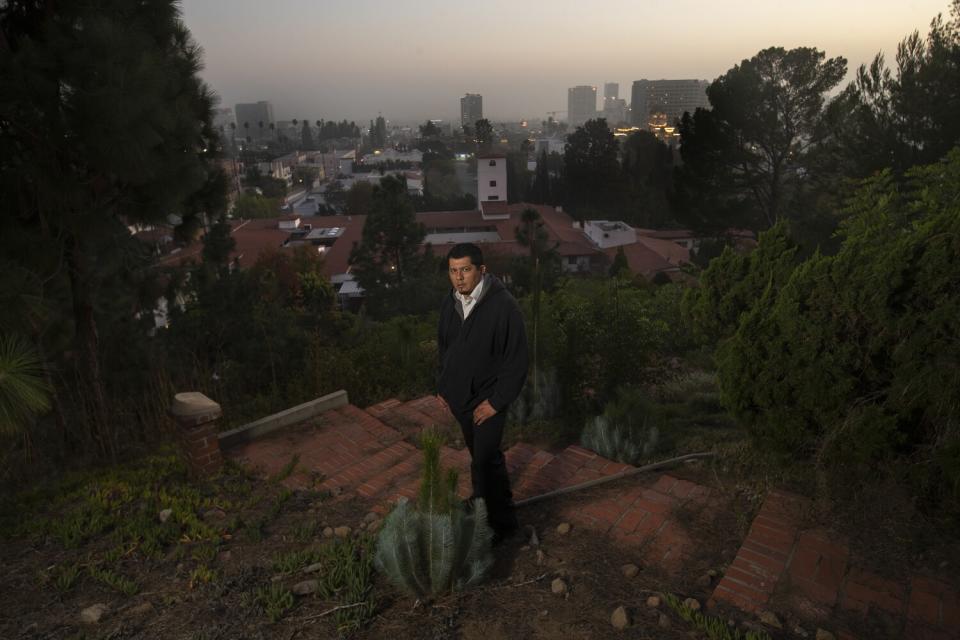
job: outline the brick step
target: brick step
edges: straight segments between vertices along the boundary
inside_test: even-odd
[[[432,419],[434,423],[442,427],[458,427],[455,419],[451,412],[438,400],[436,396],[430,395],[406,402],[406,405],[426,415]]]
[[[390,444],[402,439],[403,435],[398,431],[387,425],[378,418],[367,411],[351,404],[337,408],[336,411],[342,415],[356,422],[381,443]]]
[[[385,410],[380,417],[382,421],[408,438],[417,436],[423,428],[442,427],[435,419],[419,410],[406,404],[399,404]]]
[[[409,443],[403,442],[408,448],[404,456],[388,468],[382,469],[359,486],[356,491],[359,496],[384,504],[394,497],[399,488],[411,482],[418,483],[422,461],[422,452]]]
[[[401,405],[401,401],[395,398],[390,398],[368,407],[364,410],[375,418],[381,418],[385,412],[392,408]]]
[[[359,493],[359,488],[399,463],[416,451],[415,447],[402,440],[398,440],[386,448],[361,459],[324,480],[320,489],[346,491],[355,490]]]
[[[526,470],[517,481],[515,494],[520,499],[537,495],[614,474],[629,468],[629,465],[611,461],[576,445],[571,445],[544,463]],[[541,454],[552,455],[541,451],[540,459],[547,457]]]
[[[549,485],[545,481],[543,469],[554,460],[556,456],[546,451],[525,443],[517,443],[505,452],[506,461],[515,501],[543,493],[542,488]]]
[[[682,523],[674,516],[674,510],[682,505],[691,503],[699,508],[700,513],[710,513],[712,493],[709,488],[665,474],[659,477],[653,486],[631,486],[620,488],[584,505],[571,506],[564,509],[561,514],[575,524],[600,534],[606,534],[622,545],[641,550],[644,560],[672,574],[680,572],[685,561],[695,549],[689,531],[690,523]]]
[[[383,449],[383,444],[354,419],[335,410],[329,410],[313,420],[307,421],[291,429],[274,432],[256,440],[236,447],[230,451],[230,456],[256,468],[266,477],[275,475],[297,455],[300,459],[294,470],[282,483],[293,489],[312,489],[317,476],[328,477]]]
[[[803,528],[804,513],[810,506],[810,499],[774,489],[768,493],[735,558],[714,590],[708,606],[720,601],[751,613],[768,606],[773,594],[782,590],[791,594],[792,605],[801,611],[815,611],[825,617],[840,613],[843,618],[859,614],[865,621],[885,618],[901,638],[943,639],[960,637],[960,587],[918,574],[897,580],[885,577],[853,564],[848,541],[824,528]],[[839,638],[853,638],[851,634],[840,629]]]

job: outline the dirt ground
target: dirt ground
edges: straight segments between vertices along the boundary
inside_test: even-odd
[[[312,491],[289,494],[277,510],[278,484],[251,479],[253,496],[263,495],[258,507],[237,513],[214,509],[204,515],[223,534],[213,553],[183,538],[160,557],[146,559],[133,548],[118,553],[107,535],[75,548],[67,548],[47,535],[2,541],[0,639],[92,638],[115,639],[156,638],[202,640],[252,638],[455,638],[493,640],[500,638],[702,638],[663,603],[657,608],[647,607],[647,597],[668,592],[706,602],[711,586],[696,582],[711,568],[720,571],[732,560],[749,518],[732,515],[751,509],[750,503],[728,496],[729,506],[704,522],[691,512],[687,524],[695,541],[694,551],[677,576],[643,563],[642,549],[625,549],[611,539],[574,526],[566,536],[556,532],[563,510],[623,491],[628,483],[651,483],[656,476],[642,477],[522,508],[520,518],[527,529],[495,550],[496,563],[488,580],[478,588],[423,603],[396,589],[377,573],[373,577],[374,615],[358,629],[339,632],[330,611],[339,603],[314,596],[299,597],[278,622],[271,622],[253,596],[256,590],[278,582],[288,587],[304,578],[299,572],[284,574],[274,568],[277,556],[333,543],[322,530],[347,524],[359,535],[371,505],[354,498],[338,500]],[[87,575],[82,568],[111,553],[112,566],[137,585],[136,593],[126,595]],[[80,575],[70,589],[56,589],[53,584],[57,568],[74,564],[81,567]],[[621,632],[611,626],[610,615],[618,605],[626,607],[632,623]],[[258,540],[242,533],[237,515],[247,522],[260,518],[266,522]],[[108,607],[98,623],[82,622],[81,611],[99,602]],[[555,596],[550,587],[556,577],[567,583],[567,594]],[[620,568],[628,562],[640,566],[639,574],[629,579]],[[208,580],[196,577],[201,563],[215,574]],[[529,545],[529,530],[536,530],[539,545]],[[312,535],[304,535],[304,523],[311,523]]]

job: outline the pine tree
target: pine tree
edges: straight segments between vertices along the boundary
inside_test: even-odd
[[[420,277],[436,273],[432,253],[420,254],[420,244],[425,236],[425,230],[422,224],[417,222],[413,204],[407,192],[405,181],[391,175],[382,179],[374,189],[369,213],[366,219],[360,244],[353,250],[350,260],[360,286],[364,289],[368,304],[380,311],[386,312],[388,307],[394,310],[396,305],[403,307],[415,298],[420,299],[425,293],[433,294],[418,284]]]
[[[26,265],[42,279],[56,279],[65,272],[69,296],[59,301],[72,310],[76,359],[89,419],[104,454],[113,451],[105,432],[109,415],[100,364],[101,348],[98,321],[104,302],[117,298],[116,292],[101,292],[106,266],[97,256],[129,241],[128,224],[162,222],[172,213],[181,217],[181,231],[197,228],[201,213],[218,214],[225,195],[213,161],[220,145],[212,121],[213,96],[199,78],[200,51],[181,20],[176,1],[150,0],[134,3],[112,0],[94,3],[39,3],[22,0],[4,3],[0,11],[0,113],[0,181],[3,235],[28,246],[34,237],[42,251],[23,256]]]
[[[451,469],[445,474],[440,464],[441,435],[429,429],[422,434],[421,441],[424,457],[418,508],[405,500],[401,501],[387,517],[377,541],[375,564],[392,582],[418,597],[432,596],[472,586],[483,579],[492,564],[490,545],[492,532],[487,523],[486,509],[482,499],[476,500],[470,513],[466,512],[456,496],[457,472]]]

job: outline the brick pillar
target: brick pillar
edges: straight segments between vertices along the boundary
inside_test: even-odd
[[[192,473],[199,476],[213,475],[221,469],[223,463],[216,426],[222,412],[220,405],[199,392],[186,392],[176,394],[168,412],[176,420],[182,450]]]

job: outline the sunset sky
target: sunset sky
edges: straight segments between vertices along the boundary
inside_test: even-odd
[[[634,79],[687,78],[712,79],[767,46],[812,46],[847,59],[850,73],[882,50],[892,63],[899,40],[916,29],[924,35],[937,12],[948,18],[949,0],[835,0],[773,1],[717,0],[568,1],[492,0],[485,2],[382,0],[331,2],[324,0],[183,0],[184,20],[205,52],[204,78],[221,97],[223,106],[270,99],[277,119],[348,119],[365,122],[380,112],[389,120],[459,119],[459,97],[468,91],[484,95],[484,115],[495,120],[544,119],[548,110],[566,110],[567,87],[582,84],[601,86],[607,81],[620,82],[620,96],[629,102],[630,84]]]

